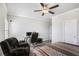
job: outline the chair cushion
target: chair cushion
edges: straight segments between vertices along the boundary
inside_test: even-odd
[[[12,49],[18,47],[19,45],[18,40],[16,38],[12,37],[7,39],[6,40],[9,44]]]
[[[9,55],[11,47],[10,49],[10,46],[8,44],[8,42],[4,41],[1,42],[1,47],[3,51],[4,55]]]

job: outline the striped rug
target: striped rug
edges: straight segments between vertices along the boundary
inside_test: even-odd
[[[35,47],[32,51],[35,55],[36,56],[79,56],[79,46],[78,46],[71,44],[63,42],[56,42],[58,43],[51,44],[47,44],[47,43],[44,45],[39,47]]]

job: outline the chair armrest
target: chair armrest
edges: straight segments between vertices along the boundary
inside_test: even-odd
[[[19,48],[15,48],[11,50],[11,52],[23,50],[27,50],[29,48],[27,47],[25,48],[21,47]]]
[[[30,47],[28,43],[22,43],[18,45],[20,46],[18,47]]]
[[[10,50],[11,54],[16,55],[29,55],[30,51],[30,50],[27,46],[26,48],[20,47],[21,48],[16,48],[11,50],[11,52]]]
[[[22,41],[23,40],[19,41],[19,44],[24,43],[26,42],[24,40]]]

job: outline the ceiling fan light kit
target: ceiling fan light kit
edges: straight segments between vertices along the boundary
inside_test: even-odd
[[[59,7],[59,5],[55,5],[51,7],[48,7],[48,4],[42,3],[39,4],[43,7],[42,8],[41,10],[34,10],[34,12],[37,12],[42,11],[43,12],[42,15],[43,17],[45,13],[47,13],[56,14],[50,10],[58,7]]]

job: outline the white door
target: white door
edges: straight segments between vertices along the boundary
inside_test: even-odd
[[[64,35],[65,36],[65,40],[64,41],[68,43],[75,44],[77,43],[77,20],[75,19],[71,20],[65,20],[65,24],[64,22],[65,26],[64,25],[65,29],[64,27],[65,32]]]

